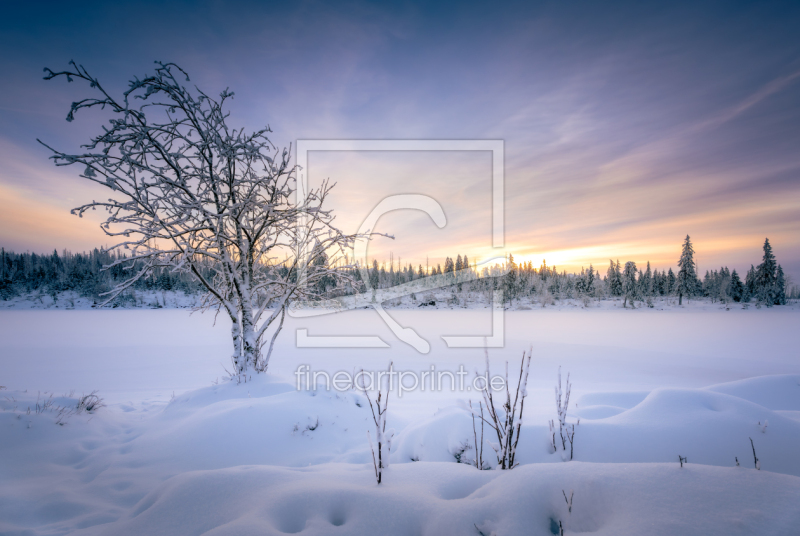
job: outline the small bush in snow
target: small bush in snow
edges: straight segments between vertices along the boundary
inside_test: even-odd
[[[96,395],[97,391],[92,391],[89,395],[85,395],[80,398],[77,405],[77,413],[79,414],[83,412],[92,413],[98,409],[105,406],[103,399]]]
[[[376,434],[377,450],[373,444],[371,434],[367,430],[367,434],[372,454],[376,480],[379,485],[382,481],[383,470],[389,467],[389,457],[391,449],[391,442],[394,435],[394,429],[386,430],[386,414],[388,403],[389,388],[387,388],[385,399],[383,393],[380,384],[375,405],[374,406],[365,387],[362,384],[362,389],[368,401],[372,413],[373,419],[376,429]],[[389,371],[392,367],[392,363],[389,363]]]
[[[521,429],[524,400],[527,396],[527,383],[532,350],[523,353],[517,387],[513,401],[510,392],[508,376],[508,362],[506,362],[505,377],[505,389],[506,399],[500,408],[496,407],[489,382],[490,374],[488,352],[485,348],[486,370],[483,385],[480,389],[489,419],[486,419],[482,413],[479,418],[496,431],[497,442],[490,442],[490,446],[495,450],[499,469],[511,469],[516,466],[515,457]],[[471,410],[474,417],[478,417],[474,410]]]
[[[574,455],[574,442],[575,428],[576,424],[570,424],[566,423],[569,402],[571,391],[571,384],[569,380],[569,372],[566,381],[566,389],[562,393],[561,369],[559,366],[558,377],[558,383],[555,387],[555,399],[558,417],[558,432],[560,441],[556,442],[556,428],[553,420],[549,421],[552,446],[554,452],[558,452],[558,444],[560,443],[562,452],[566,453],[566,444],[570,443],[570,460],[572,460]],[[563,404],[562,403],[562,394],[563,396]]]

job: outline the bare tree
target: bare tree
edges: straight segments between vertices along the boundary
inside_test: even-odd
[[[504,383],[506,398],[501,407],[497,407],[493,398],[490,380],[490,373],[488,352],[485,347],[485,375],[483,385],[480,389],[489,419],[484,418],[482,410],[480,417],[470,405],[471,414],[479,418],[495,431],[497,439],[496,443],[490,441],[490,446],[496,451],[499,469],[513,469],[516,465],[516,451],[520,436],[524,406],[524,400],[527,396],[527,382],[532,351],[523,352],[517,386],[512,400],[510,389],[508,371],[508,362],[506,362]]]
[[[122,265],[131,275],[107,294],[106,304],[158,266],[193,274],[207,292],[200,308],[211,308],[228,315],[232,323],[233,363],[235,374],[266,370],[276,337],[281,328],[290,301],[320,297],[318,281],[332,277],[339,281],[350,276],[333,268],[356,238],[342,233],[332,225],[333,215],[321,207],[332,186],[328,181],[295,201],[295,169],[290,163],[290,149],[280,149],[268,139],[269,127],[251,133],[228,127],[225,104],[234,94],[226,89],[215,99],[197,88],[188,89],[177,78],[189,76],[175,64],[158,62],[155,74],[132,80],[120,99],[112,97],[84,67],[70,61],[70,69],[58,73],[45,68],[46,78],[84,79],[98,95],[73,103],[66,119],[71,122],[78,110],[99,108],[113,115],[108,126],[83,147],[83,154],[67,154],[48,147],[57,166],[79,164],[83,169],[81,177],[108,188],[116,198],[88,203],[73,210],[77,216],[98,208],[107,210],[109,216],[101,226],[107,236],[119,241],[110,250],[131,250],[129,254],[105,268]],[[276,325],[266,353],[262,353],[268,327]]]

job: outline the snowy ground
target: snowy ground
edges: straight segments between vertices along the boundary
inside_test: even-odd
[[[522,351],[532,344],[534,358],[519,455],[522,465],[511,472],[482,471],[454,461],[473,456],[472,421],[460,402],[478,397],[472,391],[414,392],[391,398],[389,424],[397,430],[390,467],[380,488],[375,484],[367,444],[368,412],[363,393],[296,390],[294,373],[300,363],[320,371],[380,370],[392,359],[397,370],[474,370],[482,365],[481,349],[447,349],[439,336],[491,333],[489,310],[392,311],[402,325],[412,327],[432,343],[426,356],[396,341],[372,311],[355,311],[333,316],[289,321],[276,349],[269,375],[244,384],[217,383],[228,363],[229,328],[224,319],[177,310],[0,311],[0,476],[0,534],[493,534],[551,534],[560,520],[569,534],[796,534],[800,521],[800,456],[800,368],[795,333],[800,314],[796,307],[724,310],[717,304],[696,304],[683,308],[629,310],[567,307],[506,312],[506,348],[492,351],[492,368],[499,372],[505,359],[517,364]],[[552,391],[559,364],[574,384],[569,422],[576,422],[575,460],[567,463],[549,447],[548,420],[556,417]],[[298,326],[313,335],[374,334],[393,344],[389,349],[297,349],[293,344]],[[108,405],[91,414],[73,411],[79,396],[97,389]],[[568,514],[561,490],[575,493],[573,513]],[[756,472],[749,438],[753,439],[762,470]],[[677,455],[689,458],[681,469]]]

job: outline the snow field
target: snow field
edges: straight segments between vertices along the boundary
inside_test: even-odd
[[[405,368],[464,362],[479,367],[482,352],[447,353],[435,345],[432,356],[416,356],[401,349],[369,356],[363,351],[291,349],[292,339],[284,336],[271,373],[241,384],[216,382],[226,326],[211,327],[207,317],[178,317],[181,311],[123,311],[25,312],[0,314],[5,349],[0,357],[0,466],[0,534],[388,534],[552,534],[553,524],[562,521],[568,534],[793,534],[800,525],[800,463],[796,454],[800,439],[800,373],[787,328],[797,320],[793,311],[693,312],[635,312],[625,318],[613,312],[509,312],[507,350],[493,352],[492,370],[499,373],[502,359],[517,364],[525,338],[541,352],[531,365],[532,384],[517,456],[522,465],[511,471],[481,471],[455,460],[469,461],[474,454],[472,420],[462,405],[477,392],[414,393],[390,399],[388,426],[397,430],[390,465],[379,488],[375,483],[366,434],[373,422],[362,392],[296,391],[292,372],[301,361],[320,369],[381,368],[388,356]],[[569,462],[551,449],[547,421],[556,415],[552,389],[558,363],[572,371],[573,395],[567,422],[576,422],[575,461]],[[72,411],[80,395],[98,388],[109,406],[90,413]],[[56,391],[50,407],[36,411],[51,394],[35,391],[36,385],[60,388],[69,382],[80,392]],[[476,312],[458,312],[460,329],[483,330]],[[140,388],[139,384],[190,385],[195,388],[172,391]],[[575,493],[573,513],[568,514],[561,490]],[[753,439],[762,469],[755,471],[749,437]],[[484,459],[494,461],[487,428]],[[428,336],[442,328],[424,316]],[[347,322],[332,316],[329,331]],[[681,341],[673,335],[692,325]],[[456,325],[449,316],[439,324]],[[679,454],[689,460],[681,469]]]

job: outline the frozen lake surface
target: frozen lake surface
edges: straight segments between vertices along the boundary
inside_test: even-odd
[[[531,390],[545,389],[548,407],[558,366],[571,373],[576,395],[599,391],[640,391],[663,387],[700,387],[762,375],[800,373],[796,330],[800,324],[800,310],[797,306],[757,310],[725,309],[699,304],[694,308],[658,310],[556,309],[505,312],[505,349],[491,349],[493,369],[499,372],[502,360],[517,362],[522,351],[533,346]],[[108,402],[168,401],[173,394],[208,385],[230,369],[230,324],[227,318],[175,309],[149,310],[0,311],[0,327],[2,384],[10,388],[59,392],[100,390]],[[268,372],[292,382],[299,365],[308,364],[312,370],[343,371],[383,369],[392,360],[397,370],[423,371],[434,365],[439,369],[457,370],[460,364],[470,371],[483,368],[483,349],[448,349],[441,335],[491,335],[491,312],[489,310],[410,310],[390,311],[401,325],[415,328],[432,346],[426,356],[397,340],[373,310],[361,310],[314,318],[288,319],[276,346]],[[309,335],[378,335],[392,347],[332,349],[295,347],[296,329],[307,328]],[[433,397],[450,400],[452,394],[445,392]]]

